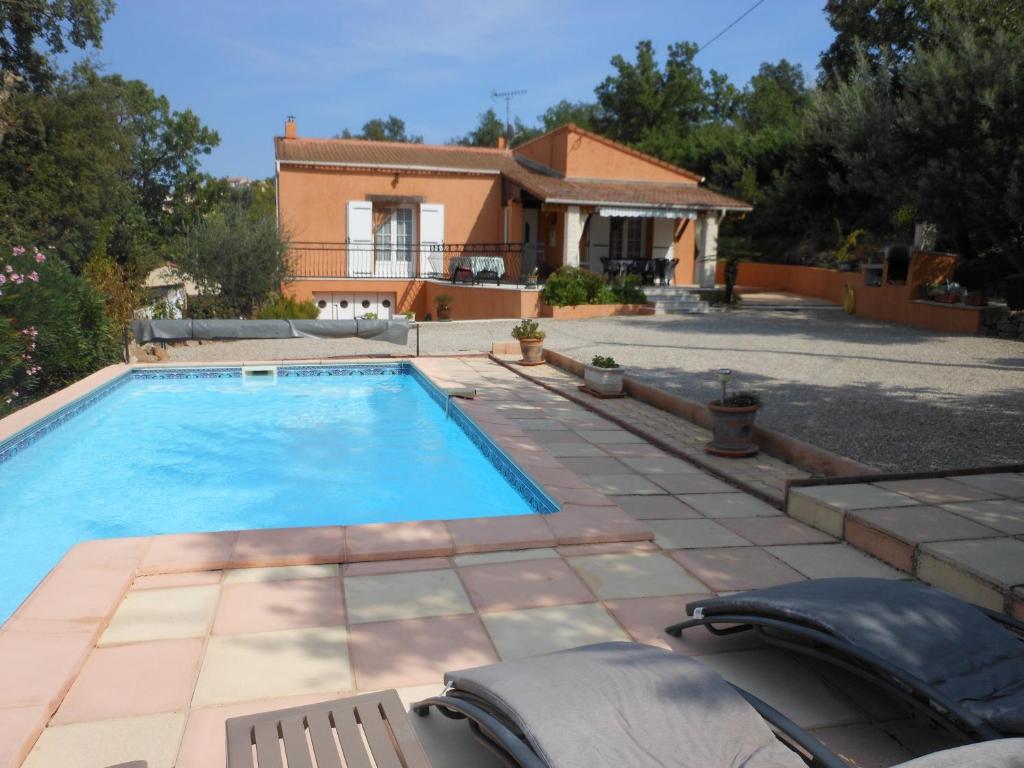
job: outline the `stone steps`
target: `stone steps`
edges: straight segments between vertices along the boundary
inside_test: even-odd
[[[655,303],[655,314],[683,314],[704,313],[710,311],[710,305],[705,301],[701,300],[696,290],[684,287],[664,286],[653,286],[644,289],[649,302]]]

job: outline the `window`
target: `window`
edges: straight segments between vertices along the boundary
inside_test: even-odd
[[[642,232],[643,218],[628,218],[614,217],[609,220],[609,258],[614,259],[638,259],[642,257]]]
[[[412,257],[413,233],[413,209],[406,207],[400,207],[379,212],[382,217],[375,230],[375,245],[376,257],[378,261],[411,261]]]

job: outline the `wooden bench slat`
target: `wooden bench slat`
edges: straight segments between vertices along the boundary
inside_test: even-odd
[[[334,739],[333,732],[329,718],[329,710],[321,708],[311,709],[306,715],[307,726],[318,768],[341,768],[341,762],[337,746]],[[355,768],[350,762],[348,768]]]
[[[389,729],[383,717],[377,702],[371,702],[358,707],[359,718],[374,760],[379,768],[403,768]]]
[[[432,768],[430,761],[417,735],[407,712],[398,694],[393,689],[382,693],[380,697],[380,703],[392,731],[399,744],[407,768]]]
[[[356,709],[355,705],[340,701],[338,706],[334,708],[333,715],[335,726],[348,768],[373,768],[371,761],[356,721],[355,713]]]
[[[281,759],[279,739],[276,721],[266,721],[255,724],[255,741],[259,768],[283,768],[283,764]]]
[[[299,716],[291,716],[281,720],[281,731],[285,749],[285,754],[289,768],[313,768],[311,757],[305,734],[304,718]]]

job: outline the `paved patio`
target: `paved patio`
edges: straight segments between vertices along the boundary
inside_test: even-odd
[[[1007,472],[898,479],[792,488],[787,514],[820,530],[835,535],[904,572],[975,603],[1024,619],[1024,473]]]
[[[95,767],[142,758],[153,768],[222,766],[226,717],[395,686],[406,703],[439,691],[444,671],[604,640],[631,639],[691,654],[780,709],[859,766],[883,766],[948,745],[941,732],[910,717],[854,678],[757,643],[752,637],[716,638],[700,630],[676,641],[661,632],[696,597],[832,575],[906,578],[905,574],[658,449],[645,440],[483,358],[422,361],[435,380],[476,386],[481,396],[464,407],[564,505],[562,513],[506,519],[169,536],[78,545],[0,632],[0,766],[17,766],[37,727],[46,726],[23,764],[29,768],[72,765]],[[474,742],[466,725],[434,716],[413,721],[436,765],[490,767],[494,758]]]

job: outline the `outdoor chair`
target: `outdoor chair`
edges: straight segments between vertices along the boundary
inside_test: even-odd
[[[696,661],[659,648],[631,643],[606,643],[447,674],[444,693],[413,705],[413,711],[425,717],[433,707],[449,718],[467,720],[472,732],[508,766],[523,768],[603,768],[611,766],[709,768],[743,765],[749,768],[846,768],[846,763],[783,715],[755,697],[726,683],[719,675]],[[227,768],[372,768],[429,768],[430,762],[395,691],[387,691],[227,720]],[[895,768],[961,768],[980,764],[989,768],[1023,768],[1024,738],[976,744],[919,758]]]
[[[755,629],[769,643],[820,658],[874,682],[967,740],[978,741],[1024,735],[1024,624],[1004,614],[966,603],[944,592],[918,583],[872,578],[834,578],[801,582],[697,601],[685,606],[690,619],[666,628],[667,633],[678,637],[687,628],[702,626],[719,636]]]

